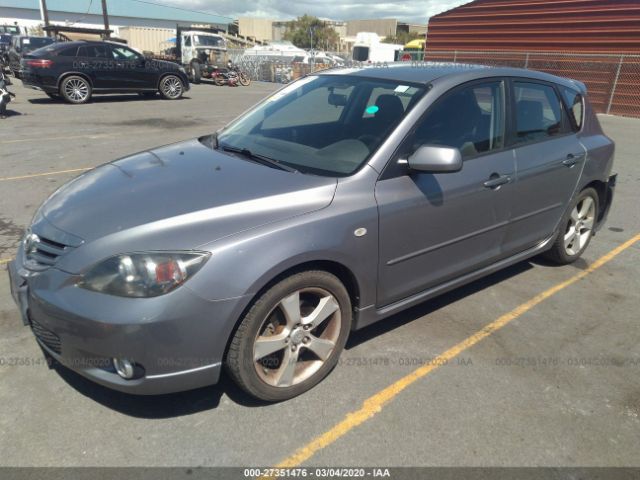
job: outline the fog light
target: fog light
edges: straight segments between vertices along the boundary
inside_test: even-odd
[[[118,375],[125,379],[129,379],[133,378],[134,374],[134,368],[133,363],[128,360],[124,359],[113,358],[113,364]]]

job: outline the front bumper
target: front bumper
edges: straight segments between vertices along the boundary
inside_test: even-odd
[[[30,325],[39,344],[61,364],[91,380],[110,388],[128,393],[147,395],[183,391],[217,383],[227,342],[235,321],[242,310],[244,297],[229,300],[211,301],[200,298],[185,286],[163,296],[145,299],[125,298],[96,293],[77,287],[73,276],[53,268],[37,273],[23,269],[19,257],[8,265],[12,295],[19,307],[25,323]],[[139,367],[140,377],[126,381],[116,373],[111,362],[114,357],[134,361]]]

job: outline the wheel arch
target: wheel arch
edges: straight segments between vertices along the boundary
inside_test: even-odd
[[[86,73],[71,71],[73,72],[66,72],[60,75],[57,81],[57,85],[56,85],[58,89],[59,90],[62,83],[65,79],[71,76],[77,76],[82,78],[89,82],[89,84],[92,90],[93,90],[93,82],[91,78]]]
[[[319,259],[306,261],[281,268],[277,274],[271,273],[270,277],[265,281],[264,279],[258,284],[261,285],[254,295],[248,301],[240,314],[235,320],[234,324],[226,341],[223,357],[223,362],[226,357],[231,342],[237,329],[248,312],[257,300],[267,291],[276,284],[289,276],[306,271],[324,271],[332,274],[337,277],[347,290],[351,302],[352,312],[354,316],[359,305],[360,295],[360,285],[355,275],[352,270],[342,263],[334,260]]]
[[[160,90],[160,85],[163,79],[167,77],[168,76],[174,76],[178,78],[181,82],[183,85],[183,87],[188,87],[188,82],[185,86],[185,81],[179,73],[180,72],[173,72],[169,71],[167,72],[163,72],[159,77],[156,85],[156,89]]]

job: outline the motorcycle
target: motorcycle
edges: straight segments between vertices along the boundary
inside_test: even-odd
[[[8,77],[4,74],[5,73],[0,71],[0,118],[6,118],[6,108],[12,97],[15,97],[15,95],[8,90],[8,86],[12,84],[11,83]]]
[[[251,81],[249,76],[244,72],[242,72],[238,66],[229,61],[226,68],[222,68],[215,71],[212,75],[215,85],[220,86],[226,85],[233,86],[238,86],[238,84],[244,86],[248,86]]]

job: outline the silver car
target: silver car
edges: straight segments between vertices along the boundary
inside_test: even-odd
[[[45,351],[61,363],[101,385],[136,394],[156,394],[190,389],[217,383],[223,368],[247,393],[267,401],[280,401],[300,394],[320,382],[336,364],[350,332],[539,253],[562,265],[577,260],[607,216],[616,182],[611,170],[615,145],[602,131],[582,83],[528,70],[440,64],[415,66],[405,65],[382,68],[341,69],[308,76],[281,89],[213,135],[151,150],[112,162],[85,173],[54,193],[38,210],[9,269],[12,291],[24,319]]]

